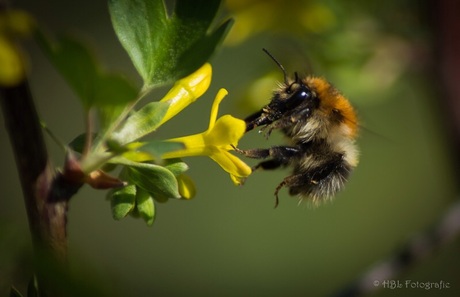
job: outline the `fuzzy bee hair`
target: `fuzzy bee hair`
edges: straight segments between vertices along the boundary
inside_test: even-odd
[[[259,111],[245,119],[248,131],[260,126],[268,137],[273,130],[280,130],[289,140],[289,144],[262,149],[236,150],[249,158],[266,159],[255,166],[252,170],[261,169],[269,170],[287,166],[292,168],[292,174],[284,179],[275,189],[276,205],[278,204],[278,192],[284,187],[288,187],[290,195],[298,195],[302,200],[307,199],[315,203],[321,202],[331,198],[343,188],[351,172],[358,165],[358,150],[355,142],[358,132],[357,115],[349,102],[339,91],[323,78],[309,76],[301,79],[296,73],[294,79],[288,78],[283,67],[267,52],[283,71],[285,75],[285,81],[279,88],[274,91],[271,101]]]

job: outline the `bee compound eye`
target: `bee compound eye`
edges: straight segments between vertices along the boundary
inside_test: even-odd
[[[302,100],[309,99],[312,95],[310,90],[304,85],[302,85],[293,96],[297,98],[297,100]]]
[[[304,99],[308,97],[308,93],[306,91],[302,91],[297,95],[300,97]]]
[[[305,89],[306,88],[303,88],[299,90],[292,95],[287,102],[287,106],[291,108],[298,106],[300,104],[311,97],[311,93],[310,91]]]

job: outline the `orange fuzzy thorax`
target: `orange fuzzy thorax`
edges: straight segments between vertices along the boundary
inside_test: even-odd
[[[348,128],[349,132],[348,136],[351,138],[356,138],[358,131],[357,116],[353,108],[347,99],[334,87],[330,83],[325,80],[321,78],[315,77],[307,77],[306,80],[306,85],[310,87],[312,91],[316,92],[317,97],[320,98],[320,104],[319,108],[326,116],[331,116],[335,109],[337,111],[342,115],[344,120],[343,122]]]

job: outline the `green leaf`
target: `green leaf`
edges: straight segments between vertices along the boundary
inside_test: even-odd
[[[133,101],[136,97],[138,93],[136,87],[127,80],[122,75],[113,73],[98,73],[95,83],[96,86],[95,91],[95,97],[94,102],[96,106],[124,105],[128,102]]]
[[[70,148],[76,152],[81,153],[83,152],[84,147],[86,139],[86,133],[82,133],[73,139],[68,145]],[[96,138],[97,134],[93,132],[92,136],[92,140],[94,140]]]
[[[115,139],[108,139],[106,142],[107,150],[117,155],[120,155],[130,150],[127,148],[118,141]]]
[[[130,57],[135,67],[144,81],[144,88],[148,89],[175,81],[191,73],[207,61],[230,27],[231,21],[224,22],[217,30],[209,33],[209,28],[219,8],[220,0],[178,0],[171,15],[167,15],[166,8],[162,0],[109,0],[109,8],[114,29],[120,41]]]
[[[223,39],[230,29],[231,25],[233,24],[233,20],[228,20],[215,31],[211,34],[204,37],[198,42],[191,46],[190,49],[181,56],[178,63],[181,67],[182,72],[178,72],[178,76],[181,77],[186,76],[194,70],[200,67],[206,60],[200,59],[200,57],[205,56],[210,57],[215,50],[216,46],[220,44]],[[191,71],[188,69],[194,69]]]
[[[38,32],[36,36],[37,41],[51,62],[79,97],[83,105],[86,110],[93,106],[103,107],[108,106],[125,106],[127,103],[136,99],[138,93],[136,89],[130,82],[120,75],[102,71],[94,56],[85,44],[75,38],[68,35],[60,35],[53,42],[41,32]]]
[[[135,163],[138,164],[136,167],[129,166],[129,175],[130,181],[146,191],[151,193],[155,196],[157,195],[166,197],[171,198],[179,198],[181,197],[178,190],[178,184],[176,179],[173,173],[167,169],[161,166],[153,164],[141,163]]]
[[[164,167],[171,171],[175,176],[178,176],[185,172],[189,169],[189,166],[184,162],[179,159],[171,159],[166,161],[169,163],[164,165]]]
[[[112,215],[115,220],[119,220],[125,217],[134,209],[136,200],[136,185],[128,185],[128,186],[118,189],[109,192],[111,203]]]
[[[98,114],[101,128],[104,132],[110,125],[110,124],[118,118],[124,110],[128,102],[135,100],[138,92],[134,86],[122,76],[116,74],[109,73],[105,74],[101,74],[97,77],[94,103],[98,108]]]
[[[37,40],[41,47],[52,63],[77,94],[81,100],[85,108],[89,108],[93,99],[95,87],[94,80],[95,82],[97,76],[96,63],[93,57],[87,48],[83,44],[68,36],[59,36],[55,42],[53,42],[47,38],[45,36],[41,31],[37,35]]]
[[[155,196],[152,196],[155,201],[161,203],[165,203],[169,200],[168,197],[157,195],[153,195]]]
[[[120,131],[114,134],[114,138],[122,144],[128,143],[138,139],[156,130],[159,126],[161,121],[165,115],[169,107],[169,103],[165,102],[151,102],[142,107],[141,109],[131,115],[126,121]]]
[[[105,105],[107,106],[102,106],[97,109],[99,119],[101,128],[101,131],[107,131],[107,130],[114,121],[118,119],[118,117],[122,114],[125,109],[125,105]]]
[[[86,139],[86,133],[82,133],[73,139],[68,145],[71,149],[79,153],[83,153],[81,152],[83,151]]]
[[[136,197],[136,207],[139,214],[144,220],[147,223],[148,227],[152,225],[155,219],[155,207],[153,199],[150,194],[150,193],[144,190],[140,189],[138,189]]]
[[[182,149],[184,148],[184,144],[179,142],[175,142],[161,141],[153,140],[155,141],[150,141],[146,142],[146,144],[139,148],[138,147],[138,151],[141,151],[146,152],[150,154],[154,157],[159,160],[164,153]]]

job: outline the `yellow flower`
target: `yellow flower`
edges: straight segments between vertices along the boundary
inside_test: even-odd
[[[18,47],[14,45],[11,41],[4,37],[0,35],[0,63],[3,67],[0,67],[0,85],[7,86],[13,86],[19,84],[25,76],[25,69],[23,61],[23,57]]]
[[[182,198],[189,200],[189,199],[193,198],[196,194],[196,190],[195,186],[193,182],[189,176],[184,174],[182,174],[177,177],[179,192]]]
[[[224,3],[235,19],[235,24],[225,40],[226,44],[231,45],[236,45],[260,33],[267,32],[280,32],[285,34],[294,35],[300,34],[303,38],[306,34],[313,33],[321,33],[335,27],[338,21],[337,17],[331,7],[319,1],[300,1],[302,0],[290,1],[288,6],[285,0],[228,0]],[[263,14],[263,18],[259,17]],[[287,18],[290,21],[286,22]]]
[[[245,134],[246,125],[244,121],[233,117],[229,115],[225,115],[217,119],[218,109],[220,103],[228,93],[225,89],[220,89],[215,99],[211,110],[210,121],[208,130],[202,133],[166,140],[170,142],[177,142],[182,143],[186,148],[174,151],[163,154],[162,158],[166,159],[173,158],[178,158],[196,156],[208,156],[220,165],[225,171],[229,173],[232,180],[235,184],[241,184],[247,176],[251,175],[251,168],[245,163],[237,157],[230,153],[234,146],[237,146],[239,139]]]
[[[20,48],[16,45],[14,40],[18,37],[24,37],[28,35],[32,32],[34,25],[32,18],[24,12],[20,11],[9,11],[0,13],[0,85],[7,86],[13,86],[19,84],[24,78],[26,74],[26,60]]]
[[[166,114],[159,124],[161,125],[176,115],[206,92],[211,82],[212,68],[209,63],[205,63],[202,67],[190,75],[176,82],[169,92],[165,96],[164,98],[159,101],[164,102],[169,102],[170,105]]]
[[[229,173],[232,180],[235,184],[241,184],[244,180],[251,172],[251,168],[236,156],[233,155],[228,151],[233,150],[233,146],[237,146],[239,139],[244,135],[246,126],[244,121],[233,117],[229,115],[225,115],[218,119],[217,118],[219,104],[227,94],[226,89],[221,89],[218,93],[211,109],[211,113],[209,127],[207,131],[199,134],[166,140],[165,141],[183,143],[184,149],[174,151],[163,154],[160,158],[167,159],[197,156],[208,156],[218,163],[223,169]],[[210,84],[212,72],[211,64],[206,63],[199,70],[177,82],[161,101],[170,103],[168,110],[160,125],[173,117],[200,97],[208,88]],[[129,151],[124,153],[123,157],[129,160],[137,162],[146,162],[155,160],[155,156],[147,152],[142,151],[143,142],[134,142],[127,145]],[[189,199],[194,196],[196,190],[191,180],[185,175],[178,176],[179,190],[183,198]]]

